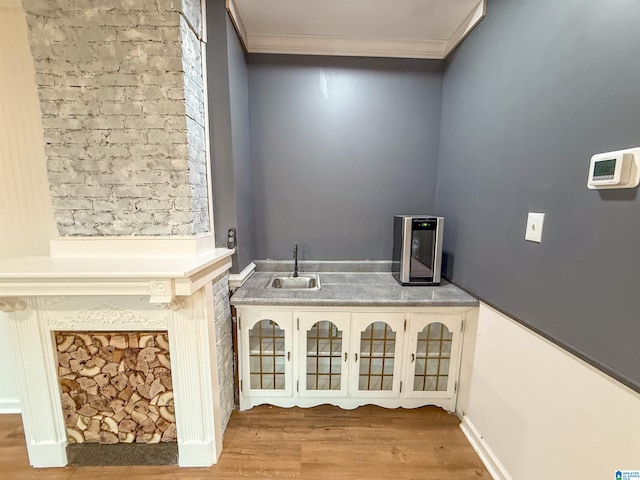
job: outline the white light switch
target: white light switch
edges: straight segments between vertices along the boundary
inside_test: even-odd
[[[539,213],[529,212],[527,222],[525,237],[526,240],[541,243],[543,228],[545,213]]]

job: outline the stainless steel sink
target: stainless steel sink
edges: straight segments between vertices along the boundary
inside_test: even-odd
[[[285,275],[275,274],[272,278],[267,286],[268,289],[306,290],[320,290],[320,280],[318,274],[301,274],[297,277],[293,277],[293,274]]]

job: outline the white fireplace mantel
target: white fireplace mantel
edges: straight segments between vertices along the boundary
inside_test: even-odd
[[[119,256],[91,255],[18,258],[0,262],[0,311],[8,312],[11,334],[17,361],[23,420],[30,462],[33,467],[54,467],[67,465],[66,447],[67,437],[62,412],[58,382],[54,331],[124,331],[167,330],[169,335],[178,443],[178,461],[180,466],[210,466],[216,462],[222,447],[222,433],[214,321],[215,311],[212,282],[229,271],[234,250],[212,249],[205,253],[191,255]]]
[[[7,260],[0,262],[0,297],[76,295],[139,295],[148,296],[151,303],[161,304],[168,303],[181,296],[189,296],[206,284],[227,271],[231,265],[231,256],[235,251],[221,248],[199,255],[161,256],[110,256],[54,257],[26,257]]]

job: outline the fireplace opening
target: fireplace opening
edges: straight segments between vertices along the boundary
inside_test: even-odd
[[[74,332],[55,332],[61,401],[68,442],[68,452],[70,463],[86,465],[121,464],[160,464],[177,462],[177,438],[168,336],[167,332]]]

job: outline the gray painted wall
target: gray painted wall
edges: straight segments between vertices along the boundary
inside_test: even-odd
[[[233,174],[235,189],[237,244],[237,259],[238,273],[254,260],[253,201],[253,188],[251,163],[250,125],[249,106],[248,73],[245,53],[229,17],[227,15],[227,42],[229,77],[230,105],[232,137],[233,167]]]
[[[244,52],[226,12],[224,0],[208,0],[207,5],[208,38],[207,51],[207,70],[209,90],[209,118],[213,175],[215,238],[216,246],[227,247],[227,233],[230,228],[236,228],[237,248],[233,258],[232,273],[239,273],[254,259],[253,242],[253,218],[249,120],[248,81],[246,60]]]
[[[401,213],[433,213],[434,209],[442,78],[440,62],[385,59],[262,55],[249,55],[249,82],[253,170],[255,233],[255,256],[259,259],[290,259],[294,240],[300,242],[300,258],[318,260],[382,260],[391,258],[393,215]]]
[[[208,0],[206,5],[207,27],[207,74],[209,113],[209,130],[213,185],[214,223],[215,238],[216,246],[227,246],[227,229],[235,227],[236,221],[235,189],[233,178],[233,165],[232,146],[228,55],[227,48],[227,15],[223,0]]]
[[[640,203],[636,190],[602,193],[586,190],[586,180],[590,156],[596,153],[640,145],[640,64],[637,60],[640,43],[640,9],[637,1],[558,0],[489,0],[487,16],[447,62],[444,83],[437,200],[437,211],[446,217],[444,248],[453,254],[452,280],[550,337],[551,336],[636,388],[640,387],[640,294],[640,241]],[[542,244],[528,243],[524,238],[527,211],[546,212]]]

